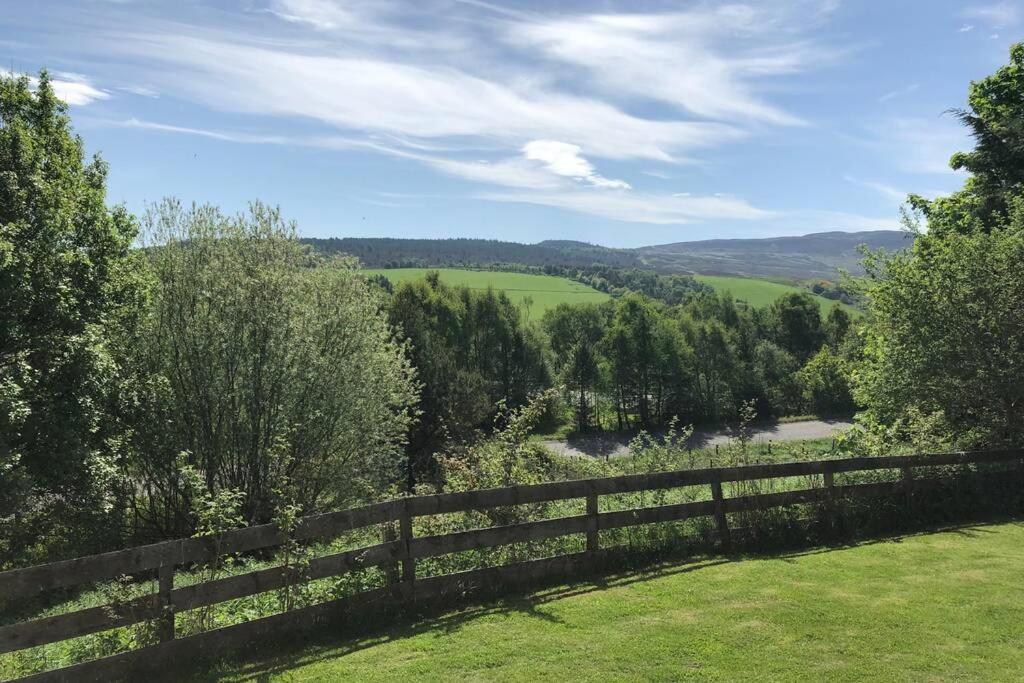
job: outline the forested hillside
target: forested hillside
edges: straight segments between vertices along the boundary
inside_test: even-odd
[[[324,254],[347,253],[356,256],[367,268],[450,267],[462,266],[477,267],[510,264],[540,267],[572,267],[607,266],[645,269],[663,273],[727,274],[800,280],[816,279],[833,280],[838,278],[840,269],[862,275],[860,246],[891,251],[908,248],[913,238],[901,231],[849,232],[827,232],[795,237],[693,241],[643,247],[636,249],[614,249],[575,241],[551,240],[533,244],[474,239],[335,238],[328,239],[304,238],[304,242]]]
[[[519,264],[533,266],[585,266],[601,264],[623,267],[636,267],[642,265],[641,259],[632,251],[613,249],[579,242],[555,241],[527,244],[494,240],[461,238],[453,239],[420,239],[347,237],[323,239],[305,237],[302,242],[312,245],[319,253],[330,254],[343,253],[355,256],[368,268],[394,268],[455,266],[485,266],[493,264]]]

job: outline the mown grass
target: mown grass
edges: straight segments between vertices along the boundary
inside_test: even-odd
[[[868,543],[860,546],[767,557],[706,559],[598,582],[577,584],[448,614],[440,618],[404,624],[355,642],[316,648],[222,672],[221,681],[555,680],[893,680],[897,681],[950,680],[1016,681],[1024,675],[1024,593],[1019,572],[1024,563],[1024,523],[1010,523],[962,528]]]
[[[712,287],[717,291],[728,291],[738,300],[743,301],[756,308],[768,306],[780,297],[788,293],[810,293],[800,287],[760,279],[740,277],[695,275],[695,279]],[[839,306],[852,315],[862,315],[861,311],[851,306],[816,295],[810,294],[820,306],[823,315],[835,306]]]
[[[529,312],[532,318],[537,319],[547,310],[561,303],[601,302],[610,299],[609,295],[578,282],[561,277],[520,273],[441,268],[401,268],[397,269],[373,269],[363,271],[368,274],[382,274],[394,283],[422,278],[429,270],[439,271],[441,281],[450,285],[460,285],[475,289],[485,289],[489,287],[504,291],[515,304],[521,305],[528,296],[533,302]]]

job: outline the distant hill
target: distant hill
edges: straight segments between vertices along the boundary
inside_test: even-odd
[[[796,236],[754,239],[721,239],[676,243],[644,247],[634,250],[654,270],[794,279],[833,279],[840,268],[856,274],[861,274],[859,245],[864,245],[873,250],[883,248],[891,252],[911,246],[911,238],[903,231],[871,231],[850,233],[835,231]]]
[[[367,268],[401,268],[459,266],[484,266],[502,263],[511,263],[542,267],[547,265],[586,266],[597,264],[621,267],[645,267],[641,259],[633,250],[616,249],[574,241],[549,241],[533,244],[467,238],[447,239],[360,238],[337,238],[323,239],[307,238],[301,240],[323,253],[347,253],[358,257]]]
[[[756,239],[723,239],[683,242],[629,249],[617,249],[571,240],[549,240],[533,244],[474,239],[331,238],[302,240],[322,253],[348,253],[358,257],[367,268],[454,267],[485,267],[497,264],[519,264],[531,266],[565,266],[580,267],[597,265],[649,269],[664,273],[694,273],[798,280],[813,279],[836,279],[839,269],[861,274],[859,245],[893,251],[911,246],[911,239],[902,231],[873,231],[852,233],[833,231],[798,236]]]

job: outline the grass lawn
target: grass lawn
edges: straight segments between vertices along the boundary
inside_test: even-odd
[[[1013,681],[1024,679],[1024,523],[1015,522],[942,531],[838,549],[813,550],[802,554],[731,561],[715,558],[612,579],[603,585],[580,584],[447,615],[427,622],[397,627],[382,635],[346,645],[311,649],[288,659],[243,666],[226,680],[336,681],[561,680],[629,681],[638,680],[876,680],[917,681],[958,680]]]
[[[762,307],[767,306],[783,295],[791,292],[804,293],[809,293],[807,290],[796,286],[783,284],[770,281],[751,278],[701,275],[694,275],[695,279],[712,287],[717,291],[729,291],[736,299],[744,301],[754,307]],[[819,296],[812,294],[824,314],[837,305],[853,315],[861,315],[860,311],[854,307]]]
[[[401,268],[397,269],[369,269],[363,272],[371,274],[384,274],[392,283],[421,278],[430,270],[437,270],[440,274],[441,281],[451,285],[462,285],[474,289],[485,289],[489,286],[505,291],[514,303],[521,304],[525,297],[532,297],[531,317],[539,318],[544,312],[560,303],[602,302],[610,298],[607,294],[580,283],[560,277],[509,272],[498,272],[440,268]]]

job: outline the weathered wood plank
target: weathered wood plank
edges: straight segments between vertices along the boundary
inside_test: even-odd
[[[156,673],[166,674],[168,669],[181,670],[204,657],[219,656],[245,648],[257,639],[287,631],[313,628],[329,619],[360,609],[390,602],[390,591],[386,588],[380,588],[340,599],[202,633],[30,676],[19,680],[32,683],[103,682],[118,680],[143,680]]]
[[[457,552],[550,538],[587,531],[588,515],[561,518],[463,531],[444,535],[412,538],[409,542],[409,556],[415,558],[425,558]]]
[[[126,626],[158,617],[162,611],[158,596],[154,594],[126,602],[84,609],[74,612],[50,616],[0,627],[0,654],[61,641],[115,628]]]
[[[400,552],[400,544],[397,542],[361,548],[312,559],[302,573],[280,567],[274,567],[169,590],[168,604],[175,613],[282,588],[291,583],[327,578],[393,561]],[[117,603],[0,627],[0,654],[69,639],[158,618],[163,614],[164,605],[159,595],[155,594],[124,603]]]
[[[645,524],[675,521],[698,517],[707,516],[714,514],[714,501],[699,501],[674,504],[600,513],[598,517],[598,527],[602,530],[620,528]]]
[[[274,567],[175,589],[170,596],[176,611],[185,611],[281,588],[292,583],[309,581],[337,576],[360,569],[392,563],[400,551],[400,541],[386,543],[355,549],[311,559],[301,573],[294,568]]]
[[[250,551],[282,544],[287,539],[272,523],[225,532],[220,537],[200,537],[174,540],[0,573],[0,593],[11,595],[28,595],[34,592],[98,581],[103,581],[156,569],[164,564],[180,564],[209,561],[216,556]],[[352,509],[303,518],[296,529],[295,538],[301,540],[329,536],[393,519],[397,516],[398,504],[395,500]]]

